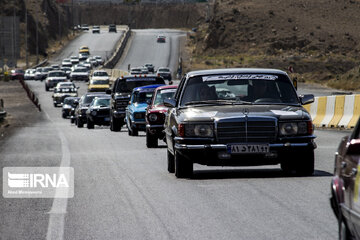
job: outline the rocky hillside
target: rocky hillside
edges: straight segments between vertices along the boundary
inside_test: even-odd
[[[309,80],[321,83],[326,83],[332,86],[353,89],[360,89],[360,80],[359,71],[353,71],[359,65],[360,35],[360,1],[355,0],[230,0],[217,0],[212,8],[210,21],[200,23],[199,29],[193,42],[194,63],[193,67],[208,68],[225,66],[230,67],[266,67],[286,69],[291,65],[303,81]]]

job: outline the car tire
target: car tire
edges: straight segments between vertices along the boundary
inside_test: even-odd
[[[175,171],[175,166],[174,155],[169,152],[171,151],[167,150],[167,158],[168,172],[170,173],[174,173]]]
[[[131,127],[132,132],[132,136],[138,136],[138,129],[132,128]]]
[[[175,176],[178,178],[191,178],[191,177],[193,173],[193,163],[188,159],[187,159],[177,151],[175,151],[174,161],[175,163]]]
[[[146,131],[146,146],[149,148],[154,148],[158,147],[158,140],[157,136],[152,134],[147,130]]]
[[[66,113],[63,112],[62,114],[62,118],[64,118],[64,119],[67,117]]]
[[[121,126],[120,121],[113,118],[111,120],[110,126],[110,130],[112,131],[116,131],[116,132],[121,130]]]
[[[298,158],[296,162],[296,171],[297,175],[304,176],[312,176],[314,172],[314,150],[312,149],[313,150],[309,150],[302,154],[301,157]],[[300,157],[300,154],[299,155]]]
[[[70,119],[71,124],[75,123],[75,119],[73,118]]]
[[[92,121],[88,118],[87,121],[87,128],[90,129],[94,129],[94,122]]]
[[[49,91],[49,87],[45,86],[45,90],[48,91]]]
[[[83,122],[79,119],[77,119],[76,122],[77,122],[77,126],[78,128],[82,128],[83,126]]]

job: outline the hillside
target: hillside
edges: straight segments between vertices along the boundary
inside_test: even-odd
[[[264,67],[279,68],[285,70],[291,65],[301,81],[311,81],[349,90],[360,89],[359,65],[360,35],[360,1],[350,0],[341,1],[337,0],[235,0],[217,0],[213,7],[209,21],[200,23],[198,31],[190,47],[193,54],[191,68],[236,67]]]

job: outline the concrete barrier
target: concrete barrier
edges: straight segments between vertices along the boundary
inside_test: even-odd
[[[126,46],[128,40],[131,34],[131,31],[129,27],[127,27],[123,36],[120,40],[118,46],[115,51],[113,55],[103,64],[104,68],[114,68],[120,59]]]
[[[314,103],[310,104],[304,106],[310,114],[312,118],[313,123],[316,127],[339,128],[347,128],[349,129],[354,128],[360,116],[360,95],[339,95],[335,96],[328,96],[316,97]]]

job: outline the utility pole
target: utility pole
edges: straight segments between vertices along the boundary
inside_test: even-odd
[[[15,0],[14,0],[13,13],[12,30],[12,61],[16,68],[16,63],[14,64],[15,60],[15,42],[16,44],[15,35],[15,19],[16,15],[15,6]]]
[[[36,27],[36,62],[38,65],[39,61],[39,53],[38,38],[38,16],[37,11],[35,11],[36,15],[35,17]]]

